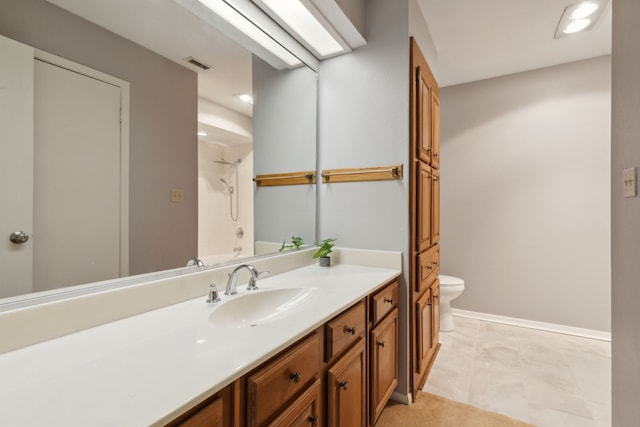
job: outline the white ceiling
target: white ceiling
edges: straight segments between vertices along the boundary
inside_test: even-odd
[[[566,6],[580,1],[573,0],[418,0],[438,53],[437,72],[439,86],[446,86],[494,77],[610,54],[611,50],[611,1],[606,7],[595,26],[589,31],[554,40],[556,27]]]
[[[611,50],[611,1],[595,26],[591,31],[560,39],[553,39],[556,27],[564,8],[578,0],[418,0],[438,53],[436,68],[439,83],[442,87],[609,54]],[[248,116],[252,114],[250,105],[243,103],[232,95],[251,92],[251,53],[192,14],[173,0],[47,0],[197,72],[200,96]],[[199,70],[182,60],[190,55],[213,67],[210,71]]]
[[[606,7],[596,25],[589,31],[558,39],[553,38],[560,17],[566,6],[580,2],[577,0],[418,0],[438,53],[436,69],[440,87],[478,80],[610,54],[611,50],[611,1]]]
[[[252,93],[251,70],[251,53],[212,27],[172,0],[47,0],[106,29],[176,62],[198,73],[198,89],[199,95],[221,105],[248,116],[252,116],[252,107],[233,95],[244,93]],[[204,71],[183,61],[190,55],[213,68]]]

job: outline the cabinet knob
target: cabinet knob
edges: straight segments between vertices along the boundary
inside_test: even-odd
[[[342,381],[338,383],[338,386],[344,390],[347,390],[348,386],[348,382],[346,381]]]
[[[312,426],[316,426],[319,420],[319,417],[317,415],[313,415],[308,417],[308,421],[310,422]]]
[[[383,348],[385,347],[385,343],[384,341],[380,341],[377,343],[379,347]]]
[[[301,378],[301,373],[297,371],[290,374],[290,379],[293,380],[294,383],[299,383]]]
[[[347,333],[351,333],[349,334],[355,335],[355,331],[356,333],[355,327],[347,327],[346,330]]]
[[[385,298],[384,301],[385,302],[389,304],[393,304],[393,299],[387,298]]]

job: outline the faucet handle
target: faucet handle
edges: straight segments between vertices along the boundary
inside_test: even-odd
[[[256,280],[263,277],[270,275],[270,271],[263,271],[261,272],[257,272],[255,277],[252,276],[249,281],[246,289],[249,291],[254,291],[259,289],[257,285],[256,284]]]
[[[215,283],[212,283],[209,285],[208,298],[206,301],[208,303],[216,303],[220,301],[221,301],[217,287]]]

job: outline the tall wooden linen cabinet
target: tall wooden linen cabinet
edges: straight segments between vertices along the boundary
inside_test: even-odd
[[[410,208],[411,215],[410,240],[410,301],[412,372],[411,376],[413,397],[417,397],[417,392],[423,387],[440,347],[439,338],[439,294],[440,249],[439,245],[440,231],[440,114],[438,85],[428,65],[415,40],[410,38],[410,64],[411,74],[410,95],[411,185]]]

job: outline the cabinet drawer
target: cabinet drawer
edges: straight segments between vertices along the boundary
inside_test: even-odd
[[[424,252],[418,255],[418,281],[416,281],[416,291],[421,294],[425,289],[429,287],[435,278],[437,278],[439,271],[440,258],[439,245],[435,245],[435,246]]]
[[[386,314],[393,310],[397,306],[398,300],[398,281],[394,282],[375,294],[372,298],[371,310],[372,322],[374,325],[384,318]]]
[[[365,329],[366,321],[365,304],[361,302],[356,305],[334,319],[328,323],[326,328],[327,344],[327,353],[326,360],[328,361],[352,344],[360,337],[365,337]]]
[[[275,360],[247,378],[247,384],[248,399],[247,414],[248,426],[261,426],[267,421],[293,397],[303,390],[309,383],[318,378],[322,362],[321,357],[322,352],[321,341],[318,333],[315,333],[292,348],[286,351]]]

